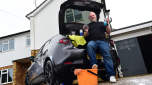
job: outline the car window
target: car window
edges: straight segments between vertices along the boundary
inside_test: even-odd
[[[50,42],[51,41],[47,41],[42,49],[42,54],[44,55],[46,51],[48,51],[49,46]]]
[[[56,46],[59,42],[59,40],[64,36],[60,35],[57,35],[53,37],[49,40],[41,47],[39,52],[36,57],[37,58],[42,57],[40,56],[44,55],[44,54],[47,50],[49,54],[48,55],[53,53],[55,48],[56,48]]]
[[[82,11],[74,9],[67,9],[65,12],[65,20],[64,18],[65,22],[64,20],[65,23],[69,23],[73,22],[86,24],[90,23],[89,18],[88,20],[89,11]]]
[[[36,58],[41,57],[45,52],[48,48],[50,41],[47,41],[40,49],[37,55],[36,54]]]
[[[56,46],[58,44],[61,37],[59,36],[57,36],[53,38],[52,39],[49,44],[50,48],[49,47],[49,52],[52,53]]]

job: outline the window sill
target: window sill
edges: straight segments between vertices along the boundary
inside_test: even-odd
[[[14,51],[16,49],[12,49],[10,50],[4,51],[0,52],[0,53],[4,53]]]
[[[30,47],[32,45],[26,45],[26,47]]]
[[[13,82],[13,81],[12,82],[0,83],[5,85],[6,84],[14,83]]]

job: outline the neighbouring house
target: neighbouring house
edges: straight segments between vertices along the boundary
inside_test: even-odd
[[[30,30],[26,30],[28,31],[19,32],[19,33],[12,34],[5,36],[1,36],[0,39],[0,82],[1,80],[0,84],[11,85],[12,85],[13,77],[13,69],[14,71],[13,66],[14,68],[13,63],[13,62],[11,61],[16,60],[29,57],[31,52],[30,49]]]

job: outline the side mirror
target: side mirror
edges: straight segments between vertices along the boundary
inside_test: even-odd
[[[30,56],[30,59],[33,63],[34,61],[34,56]]]

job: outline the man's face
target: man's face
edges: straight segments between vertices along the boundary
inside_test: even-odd
[[[97,20],[96,15],[94,12],[90,12],[89,17],[90,21],[96,21]]]

